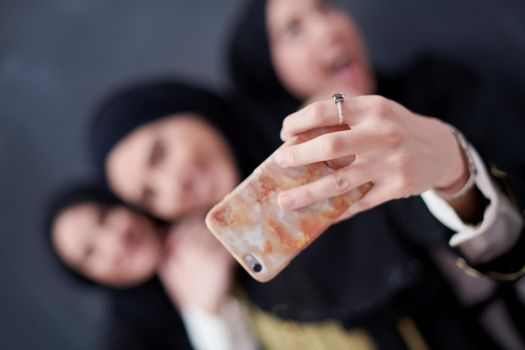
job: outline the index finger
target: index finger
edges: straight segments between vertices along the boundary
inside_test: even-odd
[[[334,126],[339,124],[338,111],[334,101],[321,101],[313,103],[298,111],[288,116],[284,119],[281,131],[281,138],[285,141],[289,138],[312,129],[329,126]],[[344,123],[350,126],[355,125],[362,117],[366,108],[367,100],[364,95],[361,97],[351,98],[341,102],[342,106]]]

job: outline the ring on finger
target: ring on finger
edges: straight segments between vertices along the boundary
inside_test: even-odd
[[[345,94],[341,92],[337,92],[332,94],[332,99],[336,105],[338,114],[338,125],[342,125],[344,120],[343,110],[342,103],[344,102]]]

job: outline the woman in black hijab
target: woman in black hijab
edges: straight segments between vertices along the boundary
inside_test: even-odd
[[[146,271],[155,265],[156,255],[159,253],[161,224],[142,214],[122,206],[121,202],[107,191],[96,185],[76,185],[55,194],[48,205],[45,243],[54,257],[55,265],[63,270],[65,274],[86,287],[98,287],[109,292],[111,304],[109,324],[105,328],[103,341],[105,349],[191,349],[182,321],[173,303],[167,295],[158,278]],[[101,234],[107,236],[122,237],[121,241],[111,240],[112,246],[105,245],[105,254],[98,253],[88,259],[95,259],[98,267],[88,266],[85,261],[73,263],[75,252],[89,241],[94,243]],[[126,272],[121,271],[107,259],[108,250],[126,252],[133,250],[133,254],[126,254]],[[131,227],[121,231],[119,228]]]
[[[253,300],[262,308],[286,319],[305,321],[336,319],[348,328],[364,327],[371,332],[381,348],[403,348],[397,323],[404,315],[413,318],[431,348],[485,348],[490,346],[477,326],[476,317],[460,306],[450,290],[450,286],[429,258],[429,251],[437,248],[448,249],[447,241],[453,233],[434,218],[420,199],[415,197],[401,201],[391,202],[367,211],[330,229],[310,248],[305,251],[276,279],[265,285],[252,285],[248,290]],[[386,74],[375,73],[373,80],[360,79],[363,90],[378,93],[426,115],[437,115],[458,126],[473,141],[482,140],[483,128],[473,128],[465,116],[479,115],[478,121],[485,122],[496,109],[485,101],[488,90],[472,74],[443,61],[422,57],[403,71]],[[306,96],[293,85],[282,84],[284,72],[275,70],[275,52],[271,52],[267,29],[269,25],[266,17],[269,1],[250,1],[235,30],[230,53],[230,69],[237,89],[236,98],[243,107],[258,111],[259,123],[266,125],[267,137],[277,147],[283,117],[295,110],[306,97],[316,99],[315,95]],[[328,74],[344,78],[353,75],[351,63],[361,62],[361,72],[373,72],[360,54],[355,56],[343,49],[324,61]],[[524,264],[518,253],[524,243],[522,238],[505,258],[480,267],[486,271],[515,272]],[[305,1],[316,5],[310,13],[321,22],[340,23],[341,15],[323,1]],[[302,19],[297,17],[281,30],[291,40],[299,33]],[[474,222],[482,217],[485,206],[481,198],[479,209],[472,214]],[[355,34],[351,39],[357,48],[363,46]],[[507,154],[500,154],[498,160],[510,160]],[[449,334],[445,341],[438,334]],[[292,7],[299,4],[291,1],[287,4]],[[503,165],[516,163],[498,162]],[[333,105],[329,111],[337,111]]]

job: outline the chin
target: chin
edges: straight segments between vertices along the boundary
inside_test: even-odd
[[[102,283],[105,285],[112,288],[121,289],[125,289],[134,287],[143,283],[146,279],[139,278],[135,278],[127,276],[125,279],[116,280],[110,280]]]
[[[144,261],[137,267],[136,271],[132,271],[134,276],[131,279],[134,281],[133,284],[139,284],[153,277],[156,271],[156,267],[152,265],[150,261],[146,262]]]

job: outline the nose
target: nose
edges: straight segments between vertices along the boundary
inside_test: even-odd
[[[183,202],[191,197],[194,190],[195,178],[194,173],[190,168],[189,162],[187,165],[180,167],[176,167],[160,169],[155,173],[153,187],[154,187],[156,207],[160,210],[166,212],[171,212]]]
[[[109,228],[112,234],[110,236],[114,237],[114,239],[124,241],[125,237],[133,227],[134,222],[130,213],[128,209],[121,207],[114,210],[113,214],[109,221]]]
[[[173,161],[167,164],[162,168],[158,170],[157,176],[159,193],[166,193],[171,194],[177,198],[174,199],[179,199],[192,193],[195,180],[197,164],[197,156],[189,150],[181,150]]]
[[[108,220],[108,224],[105,228],[105,232],[101,236],[100,241],[101,249],[109,259],[111,259],[114,264],[122,263],[126,253],[127,243],[127,237],[132,229],[133,221],[126,209],[122,208],[112,210],[112,212]]]
[[[113,267],[118,267],[123,265],[126,251],[126,248],[124,238],[125,232],[124,228],[114,227],[107,227],[100,237],[97,244],[97,248],[100,252],[100,256],[105,259],[108,264]]]
[[[157,196],[163,197],[180,198],[185,189],[190,185],[191,179],[184,171],[177,172],[170,169],[166,169],[157,173],[155,179],[155,192]]]

